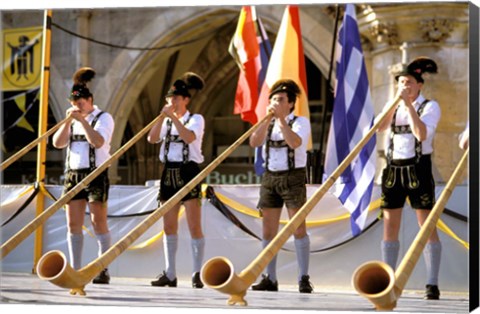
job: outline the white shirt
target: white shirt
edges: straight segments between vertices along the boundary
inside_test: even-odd
[[[292,126],[292,130],[301,138],[302,142],[300,146],[294,150],[295,156],[295,168],[302,168],[306,166],[307,158],[307,145],[311,135],[311,128],[309,119],[302,116],[298,116]],[[270,146],[268,165],[269,171],[281,171],[288,170],[288,147],[275,148]],[[274,125],[270,139],[276,141],[285,140],[280,129],[279,124],[275,119]],[[266,160],[266,143],[263,144],[262,155],[264,160]],[[290,113],[286,118],[287,123],[294,118],[294,114]]]
[[[204,161],[204,157],[202,153],[202,143],[205,123],[203,117],[199,114],[193,114],[192,116],[188,110],[179,120],[186,128],[194,132],[196,138],[192,143],[188,144],[189,152],[189,161],[193,161],[200,164]],[[183,162],[183,143],[171,142],[170,141],[168,153],[168,161],[173,162]],[[162,143],[159,155],[160,160],[164,163],[165,145],[165,139],[167,131],[167,120],[171,120],[168,118],[164,119],[160,133],[160,140]],[[172,122],[171,135],[178,135],[179,133],[175,125]],[[191,116],[187,124],[185,125],[185,121]]]
[[[94,130],[98,132],[104,139],[104,144],[99,148],[95,149],[95,166],[98,167],[110,157],[110,145],[114,127],[114,121],[112,117],[108,112],[104,112],[99,118],[94,126]],[[67,156],[69,156],[66,161],[66,167],[70,166],[70,169],[82,169],[90,167],[89,154],[90,144],[86,141],[75,141],[70,143],[67,148]],[[85,135],[86,133],[82,124],[74,120],[72,123],[73,135]],[[84,119],[91,125],[93,120],[101,111],[98,107],[94,105],[94,110]]]
[[[441,111],[437,101],[430,100],[425,106],[419,119],[425,124],[427,132],[427,136],[425,140],[421,142],[422,150],[422,155],[431,154],[433,151],[433,139],[435,134],[436,128],[441,116]],[[392,158],[396,160],[401,159],[407,159],[415,157],[415,136],[411,133],[409,134],[394,134],[393,139],[394,149]],[[395,125],[397,126],[404,125],[408,125],[412,126],[406,107],[402,105],[400,105],[397,111]],[[419,107],[425,99],[421,93],[413,103],[416,111]],[[389,144],[391,132],[391,128],[389,128],[386,138],[386,147],[389,147]]]

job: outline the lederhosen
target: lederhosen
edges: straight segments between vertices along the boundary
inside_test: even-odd
[[[107,201],[109,188],[108,170],[105,170],[88,184],[85,188],[75,195],[71,200],[82,199],[87,199],[90,201],[99,201],[103,202]],[[92,172],[96,169],[96,160],[95,149],[93,145],[89,145],[89,168],[73,169],[70,168],[70,152],[71,146],[67,151],[64,190],[64,194],[73,188]],[[85,135],[77,134],[73,134],[73,123],[70,127],[70,138],[69,145],[74,142],[88,142]],[[95,116],[91,123],[92,128],[94,128],[99,118],[104,112],[102,111]]]
[[[173,123],[171,119],[167,119],[166,122],[167,129],[164,146],[164,168],[162,174],[159,193],[157,198],[160,207],[160,203],[169,199],[179,191],[179,190],[200,173],[199,165],[195,162],[189,160],[189,146],[181,139],[179,135],[172,135],[171,132]],[[171,143],[180,143],[183,145],[182,150],[182,156],[183,160],[174,162],[168,160],[168,155]],[[201,194],[201,189],[200,184],[192,189],[189,194],[182,198],[181,202],[191,199],[200,198]],[[191,114],[183,121],[186,126],[192,116]]]
[[[257,207],[260,209],[265,208],[282,208],[285,202],[288,208],[300,208],[306,201],[306,189],[305,185],[306,179],[306,168],[295,168],[295,150],[289,147],[285,140],[273,141],[271,137],[275,122],[276,121],[272,119],[267,132],[267,136],[265,146],[266,157],[265,166],[266,170],[262,177],[262,181],[260,193],[260,199]],[[270,148],[287,148],[288,170],[280,171],[271,171],[268,167],[270,156]],[[295,115],[288,124],[291,129],[297,117]]]
[[[431,155],[422,155],[422,143],[415,138],[415,157],[407,159],[393,159],[394,143],[393,138],[395,134],[413,134],[409,125],[395,125],[396,115],[398,110],[398,106],[395,111],[392,119],[389,145],[387,153],[387,165],[382,174],[382,193],[381,208],[387,209],[402,208],[408,195],[412,208],[417,209],[431,209],[435,203],[434,182],[432,172]],[[429,101],[427,98],[419,107],[417,111],[418,116],[422,115],[425,106]]]

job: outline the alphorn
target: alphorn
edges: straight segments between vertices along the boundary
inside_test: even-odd
[[[27,145],[19,151],[0,164],[0,171],[3,171],[5,169],[24,155],[39,143],[43,140],[47,138],[52,134],[62,125],[72,118],[65,118],[65,119],[61,121],[54,126],[42,135]]]
[[[334,183],[339,176],[347,167],[352,162],[355,157],[374,134],[388,114],[396,107],[401,98],[396,97],[386,111],[380,115],[375,123],[365,136],[364,136],[335,170],[304,205],[299,210],[285,226],[252,262],[238,275],[235,274],[233,265],[226,257],[213,257],[204,264],[201,270],[201,279],[207,286],[226,294],[230,294],[230,298],[226,301],[228,305],[248,305],[244,297],[249,286],[251,286],[262,271],[279,251],[283,245],[305,219],[306,217]]]
[[[190,181],[171,198],[163,204],[141,222],[133,229],[102,255],[78,271],[75,270],[69,265],[65,255],[60,251],[56,250],[46,253],[39,261],[37,268],[37,274],[40,279],[49,281],[54,284],[60,287],[70,289],[70,294],[76,294],[85,295],[84,287],[102,270],[108,266],[111,262],[121,254],[136,240],[172,208],[197,185],[227,157],[261,125],[265,121],[271,119],[273,115],[271,113],[266,116],[238,139],[220,155],[200,172],[197,176]]]
[[[117,150],[114,154],[82,180],[75,187],[65,194],[54,203],[13,236],[1,246],[0,258],[2,259],[12,251],[19,244],[50,217],[60,208],[61,208],[100,174],[111,165],[112,162],[117,159],[136,142],[146,134],[153,126],[157,122],[165,115],[163,113],[158,116],[143,129],[125,144]]]
[[[386,263],[379,261],[373,261],[367,262],[359,266],[354,272],[352,279],[352,284],[358,293],[369,300],[375,306],[376,310],[383,311],[391,311],[396,307],[396,303],[402,292],[422,252],[442,213],[447,202],[460,178],[463,168],[467,161],[469,149],[467,148],[460,162],[455,169],[440,196],[405,255],[396,271],[395,271]]]

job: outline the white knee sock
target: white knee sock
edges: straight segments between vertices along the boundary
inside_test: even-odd
[[[382,260],[386,263],[394,270],[396,269],[397,259],[398,261],[399,248],[400,246],[399,241],[381,241]]]
[[[193,239],[192,237],[191,242],[191,243],[193,262],[193,273],[200,272],[203,262],[204,255],[205,239],[203,238]]]
[[[427,275],[427,284],[432,285],[438,285],[438,278],[440,266],[441,256],[442,247],[441,242],[436,242],[432,243],[427,243],[424,249],[423,254],[425,262]]]
[[[176,235],[165,235],[164,238],[164,249],[166,269],[165,271],[167,276],[170,280],[174,280],[176,277],[176,255],[178,244],[178,236]]]
[[[310,249],[310,245],[309,236],[307,235],[302,238],[299,239],[295,239],[294,241],[296,252],[298,267],[298,281],[300,281],[302,276],[304,275],[308,275],[309,265]]]
[[[82,266],[82,255],[84,238],[83,233],[75,234],[71,233],[67,233],[67,241],[70,259],[70,262],[73,268],[73,269],[77,270],[81,268]]]
[[[269,277],[272,281],[276,281],[277,279],[276,269],[277,259],[277,255],[275,255],[267,266],[266,271]],[[262,245],[264,249],[270,242],[270,240],[262,240]]]
[[[100,234],[96,234],[97,241],[98,247],[98,256],[100,256],[108,250],[111,246],[111,236],[110,232],[106,232],[108,233]]]

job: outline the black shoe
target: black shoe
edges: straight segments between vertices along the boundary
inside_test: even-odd
[[[204,285],[202,281],[201,282],[200,274],[199,272],[195,272],[192,277],[192,287],[194,288],[198,288],[200,289],[204,287]]]
[[[108,270],[109,269],[103,269],[98,276],[94,278],[92,282],[95,284],[109,284],[110,280],[110,276]]]
[[[177,287],[177,278],[173,279],[175,280],[170,280],[167,276],[164,270],[163,273],[159,275],[155,281],[151,281],[151,285],[153,286],[162,287],[166,286],[171,287]]]
[[[437,285],[428,285],[427,283],[426,288],[424,299],[431,300],[438,300],[440,296],[440,292]]]
[[[299,292],[302,293],[312,293],[313,291],[313,286],[309,280],[310,277],[308,275],[304,275],[301,278],[300,282],[299,280]]]
[[[273,281],[270,279],[268,275],[263,275],[262,273],[262,280],[257,284],[252,286],[252,290],[261,291],[278,291],[278,281]]]

